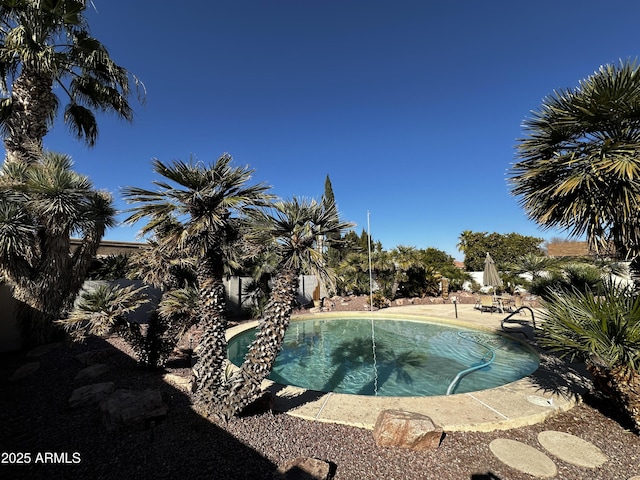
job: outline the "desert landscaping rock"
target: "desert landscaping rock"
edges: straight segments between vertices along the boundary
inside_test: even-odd
[[[280,480],[329,480],[331,477],[331,465],[326,461],[315,458],[303,457],[298,457],[289,461],[277,469],[274,479]]]
[[[109,369],[109,366],[105,364],[93,364],[79,371],[74,380],[76,382],[80,382],[96,378],[110,370]]]
[[[83,365],[87,366],[92,365],[98,363],[104,363],[108,358],[114,354],[113,349],[105,348],[106,349],[93,350],[89,351],[76,355],[76,359]]]
[[[442,437],[443,431],[442,427],[435,425],[431,419],[427,416],[415,413],[398,410],[385,410],[379,414],[374,428],[373,435],[377,446],[406,448],[414,450],[434,450],[438,448]]]
[[[596,468],[607,462],[608,458],[603,454],[601,450],[589,442],[585,441],[578,437],[567,433],[555,431],[543,431],[538,434],[538,441],[549,453],[558,458],[574,465],[589,468]]]
[[[63,344],[60,342],[37,346],[27,353],[27,358],[36,358],[41,356],[59,347]]]
[[[551,478],[557,475],[557,468],[554,462],[546,455],[540,451],[526,444],[514,440],[503,438],[499,438],[492,441],[489,446],[491,451],[499,460],[515,469],[533,476],[537,478]]]
[[[115,389],[115,382],[105,382],[96,384],[88,385],[75,389],[68,401],[70,407],[75,408],[99,402],[108,397]]]
[[[170,373],[168,373],[163,376],[164,381],[173,386],[179,389],[184,392],[190,392],[192,387],[192,381],[190,377],[187,377]]]
[[[121,389],[116,391],[100,403],[100,408],[102,412],[103,423],[108,430],[113,430],[125,426],[137,425],[160,419],[166,416],[168,411],[167,406],[163,403],[161,394],[158,390],[150,389],[139,391]]]
[[[15,382],[20,380],[32,374],[40,368],[40,362],[31,362],[25,364],[21,366],[9,377],[9,381]]]

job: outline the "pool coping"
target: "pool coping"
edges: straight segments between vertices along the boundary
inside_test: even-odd
[[[580,395],[586,387],[585,380],[578,369],[555,358],[550,359],[543,355],[539,369],[530,375],[511,383],[487,390],[443,396],[417,397],[381,397],[319,392],[281,384],[266,380],[262,386],[274,395],[274,410],[308,420],[350,425],[366,429],[373,429],[380,412],[390,409],[408,411],[428,416],[446,431],[483,431],[504,430],[538,423],[556,413],[568,410],[580,402]],[[372,312],[334,312],[305,314],[293,317],[292,321],[313,319],[386,317],[415,321],[426,321],[473,328],[500,333],[500,315],[479,317],[467,306],[459,305],[456,309],[456,318],[451,318],[451,305],[430,305],[424,306],[390,308]],[[227,339],[258,325],[256,320],[230,328],[227,332]],[[540,353],[529,342],[521,342]],[[517,337],[506,335],[520,341]]]

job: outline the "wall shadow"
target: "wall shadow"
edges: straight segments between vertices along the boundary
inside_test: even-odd
[[[130,357],[107,342],[99,339],[90,339],[85,345],[65,344],[36,359],[26,358],[26,352],[0,353],[0,452],[22,453],[23,464],[0,463],[0,478],[24,479],[53,479],[170,478],[271,479],[277,466],[255,450],[242,443],[223,429],[192,411],[187,394],[163,381],[163,372],[143,369]],[[98,405],[70,409],[68,401],[74,389],[83,385],[114,381],[117,389],[143,390],[149,388],[159,390],[169,411],[165,418],[151,424],[109,431],[103,426]],[[75,376],[84,367],[74,358],[78,354],[90,350],[104,350],[108,356],[105,362],[111,370],[95,379],[82,382],[74,381]],[[40,361],[40,368],[22,380],[9,382],[9,378],[19,365]],[[50,461],[44,463],[46,451],[57,456],[49,455]],[[5,458],[15,463],[17,457]],[[27,463],[25,452],[31,459]]]

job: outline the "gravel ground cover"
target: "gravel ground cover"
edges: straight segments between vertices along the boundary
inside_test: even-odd
[[[557,430],[575,435],[596,445],[610,460],[596,470],[578,467],[552,457],[558,469],[557,479],[627,479],[640,474],[640,439],[607,403],[589,395],[581,405],[536,425],[506,431],[446,433],[439,448],[431,453],[376,447],[371,431],[347,426],[308,421],[281,414],[264,414],[234,419],[227,424],[219,424],[203,418],[192,409],[190,396],[162,381],[162,373],[188,374],[188,365],[179,360],[172,361],[164,373],[138,368],[125,343],[114,336],[104,340],[93,339],[84,344],[65,344],[40,357],[40,368],[22,380],[8,381],[18,366],[35,360],[26,358],[25,353],[3,354],[0,361],[0,479],[178,479],[270,479],[278,466],[298,456],[319,458],[332,463],[336,479],[349,480],[384,479],[476,479],[531,480],[532,476],[513,469],[499,461],[489,450],[490,441],[499,437],[517,440],[544,451],[537,439],[538,433],[545,430]],[[157,423],[109,431],[103,426],[97,405],[71,409],[67,403],[73,390],[83,384],[114,381],[117,388],[140,390],[150,388],[159,390],[169,410],[167,417]],[[83,382],[73,381],[82,366],[74,357],[80,352],[106,348],[114,352],[106,362],[111,369],[96,379]],[[29,453],[30,463],[16,464],[18,456]]]

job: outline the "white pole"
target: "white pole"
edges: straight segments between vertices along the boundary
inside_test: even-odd
[[[370,214],[367,210],[367,220],[368,242],[368,254],[369,272],[370,294],[370,312],[373,312],[373,298],[372,291],[373,287],[372,274],[372,262],[371,249],[370,218]]]
[[[367,211],[367,219],[368,241],[369,278],[370,286],[370,312],[372,335],[372,349],[374,372],[374,395],[377,396],[378,390],[378,378],[377,365],[376,350],[375,333],[373,315],[373,297],[372,293],[373,289],[372,272],[371,247],[370,221],[369,218],[370,218],[369,211]]]

